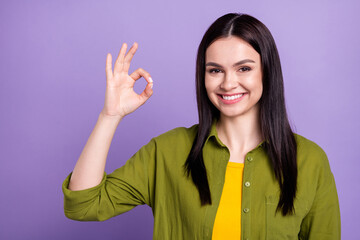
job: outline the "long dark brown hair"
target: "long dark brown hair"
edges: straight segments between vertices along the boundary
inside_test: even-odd
[[[297,159],[296,161],[297,148],[295,138],[289,123],[286,111],[284,95],[283,79],[279,55],[273,38],[270,32],[266,26],[254,17],[244,14],[231,13],[218,18],[207,30],[199,46],[197,55],[196,68],[196,89],[199,120],[198,132],[184,166],[186,174],[191,177],[199,192],[201,205],[212,204],[206,169],[204,163],[202,153],[202,149],[210,131],[211,126],[214,120],[219,118],[219,111],[209,100],[205,87],[205,54],[207,49],[211,43],[220,38],[225,38],[231,36],[235,36],[240,38],[250,44],[259,54],[261,58],[263,91],[259,104],[260,126],[264,140],[264,147],[272,164],[275,176],[279,184],[281,192],[277,208],[285,215],[294,213],[294,200],[296,195],[297,183]]]

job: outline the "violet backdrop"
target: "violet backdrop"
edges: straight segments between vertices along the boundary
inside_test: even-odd
[[[106,169],[108,173],[123,165],[128,158],[153,137],[179,126],[189,127],[197,122],[194,76],[196,51],[202,36],[210,24],[218,17],[229,12],[242,12],[255,16],[267,25],[274,37],[280,53],[285,83],[286,98],[289,116],[296,132],[318,143],[327,153],[337,186],[340,203],[342,223],[342,239],[360,239],[360,212],[359,207],[360,159],[358,135],[360,131],[359,91],[360,35],[360,1],[343,1],[288,1],[274,0],[188,1],[144,1],[35,1],[1,1],[0,8],[0,211],[0,239],[152,239],[153,217],[149,206],[140,206],[124,214],[103,222],[78,222],[67,219],[63,212],[62,182],[72,170],[95,124],[104,102],[105,86],[105,59],[108,52],[116,56],[123,41],[131,44],[136,40],[139,44],[139,49],[133,61],[131,70],[142,67],[150,72],[154,81],[154,94],[144,106],[124,119],[116,133],[110,149]],[[143,79],[136,86],[138,93],[146,85]]]

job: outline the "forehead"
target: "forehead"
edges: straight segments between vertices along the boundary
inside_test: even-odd
[[[255,61],[255,63],[260,63],[260,56],[252,46],[240,38],[232,36],[218,39],[211,44],[207,49],[205,58],[207,62],[212,61],[210,62],[214,62],[224,65],[228,65],[227,64],[231,65],[241,60],[246,59],[250,59]]]

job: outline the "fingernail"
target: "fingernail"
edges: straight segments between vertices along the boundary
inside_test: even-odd
[[[150,86],[151,90],[153,88],[153,84],[151,82]]]
[[[149,81],[152,82],[153,82],[152,78],[150,76]]]

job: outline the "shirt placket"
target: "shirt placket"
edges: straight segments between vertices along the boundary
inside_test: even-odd
[[[243,179],[242,198],[242,205],[241,226],[241,235],[243,240],[250,240],[251,238],[251,234],[250,236],[251,231],[250,227],[252,211],[251,200],[251,194],[253,186],[252,185],[252,174],[254,167],[254,155],[251,151],[246,155],[244,165]]]
[[[212,201],[212,205],[207,205],[204,218],[204,226],[203,233],[204,239],[211,239],[213,226],[215,220],[216,214],[221,196],[223,186],[224,186],[226,167],[229,160],[229,154],[228,149],[224,146],[218,146],[212,149],[212,160],[209,159],[207,160],[214,161],[214,158],[217,158],[217,162],[218,164],[215,168],[211,170],[211,177],[213,180],[213,185],[211,188],[213,198]],[[210,172],[207,173],[210,174]]]

